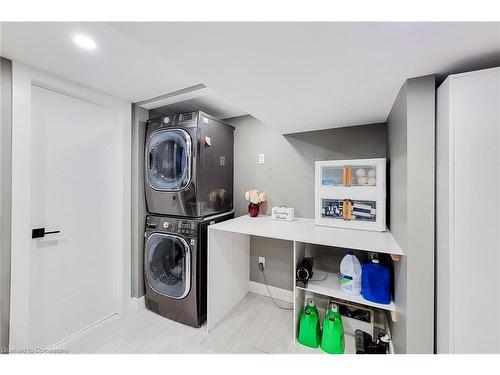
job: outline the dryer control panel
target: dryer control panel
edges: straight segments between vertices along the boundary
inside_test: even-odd
[[[146,231],[160,231],[158,232],[177,234],[189,237],[193,237],[197,236],[198,226],[198,220],[175,218],[150,215],[146,219]]]

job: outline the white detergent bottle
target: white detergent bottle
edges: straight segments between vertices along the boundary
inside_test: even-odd
[[[362,276],[362,268],[360,263],[358,259],[354,256],[352,252],[348,252],[344,257],[341,262],[340,267],[340,286],[342,291],[349,294],[353,295],[357,295],[361,294]]]

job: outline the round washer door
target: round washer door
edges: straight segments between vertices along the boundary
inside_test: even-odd
[[[171,298],[182,299],[189,293],[191,284],[191,252],[188,243],[181,237],[175,235],[160,233],[152,233],[146,242],[145,251],[145,274],[147,283],[153,290],[162,295]]]
[[[146,149],[146,173],[149,185],[155,190],[168,192],[180,191],[187,187],[191,180],[191,166],[192,144],[190,135],[184,129],[168,129],[155,132],[150,136]]]

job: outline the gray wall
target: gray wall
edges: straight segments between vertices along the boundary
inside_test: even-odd
[[[266,259],[266,280],[268,284],[282,289],[293,290],[294,281],[291,275],[293,275],[293,242],[289,241],[269,239],[261,237],[251,236],[250,243],[250,280],[255,281],[260,283],[264,283],[264,278],[262,273],[258,268],[258,257],[263,255]]]
[[[388,156],[390,160],[389,177],[390,204],[389,215],[390,219],[389,228],[405,254],[401,262],[395,263],[395,297],[398,313],[398,321],[391,327],[396,351],[402,353],[433,353],[434,349],[434,174],[435,152],[435,76],[427,76],[407,80],[401,89],[394,104],[387,121],[388,147]]]
[[[248,203],[244,199],[244,192],[253,187],[268,193],[269,202],[262,207],[264,213],[269,214],[272,207],[278,205],[287,205],[295,208],[295,216],[300,217],[314,217],[314,161],[320,160],[386,157],[386,124],[378,124],[284,135],[250,116],[244,116],[225,120],[235,126],[235,208],[237,216],[246,214]],[[293,250],[291,242],[270,240],[262,238],[253,238],[251,242],[250,277],[252,281],[263,282],[262,274],[258,270],[258,256],[266,256],[266,276],[269,284],[280,288],[292,290],[293,286],[292,274],[293,268],[291,253]],[[259,153],[265,153],[265,164],[259,166],[257,162]]]
[[[11,221],[11,142],[12,120],[12,65],[10,61],[0,57],[0,102],[1,100],[0,114],[1,118],[0,123],[0,353],[4,352],[8,348],[9,326],[10,290],[10,243]]]
[[[237,216],[247,213],[248,202],[244,201],[244,192],[253,187],[268,193],[270,203],[263,207],[264,212],[269,214],[272,207],[278,205],[287,205],[295,208],[295,216],[300,217],[314,217],[314,162],[318,160],[386,157],[386,124],[378,124],[283,135],[249,115],[224,120],[235,126],[235,175],[235,208]],[[258,165],[258,156],[261,152],[265,154],[265,165]]]
[[[144,191],[144,157],[145,135],[146,126],[145,123],[149,116],[149,111],[139,107],[135,104],[132,105],[132,208],[132,224],[131,233],[132,255],[131,265],[132,271],[132,297],[142,297],[145,293],[145,288],[143,276],[143,267],[144,235],[145,225],[146,207]]]

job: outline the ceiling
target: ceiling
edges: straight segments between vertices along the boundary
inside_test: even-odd
[[[2,23],[2,55],[37,67],[69,79],[134,102],[142,101],[200,84],[205,85],[210,91],[205,98],[190,99],[181,105],[209,104],[220,116],[229,117],[221,108],[227,107],[231,116],[248,113],[284,133],[288,133],[380,122],[385,121],[400,87],[407,78],[436,73],[442,75],[449,73],[500,65],[500,23],[174,23],[168,22],[153,23]],[[74,32],[87,33],[97,41],[98,50],[91,53],[76,49],[70,40]]]
[[[164,57],[158,55],[105,23],[7,23],[1,24],[1,50],[2,56],[25,63],[65,78],[133,102],[157,96],[200,83],[195,78],[167,63]],[[97,51],[86,51],[76,48],[70,39],[76,32],[91,36],[99,45]]]

